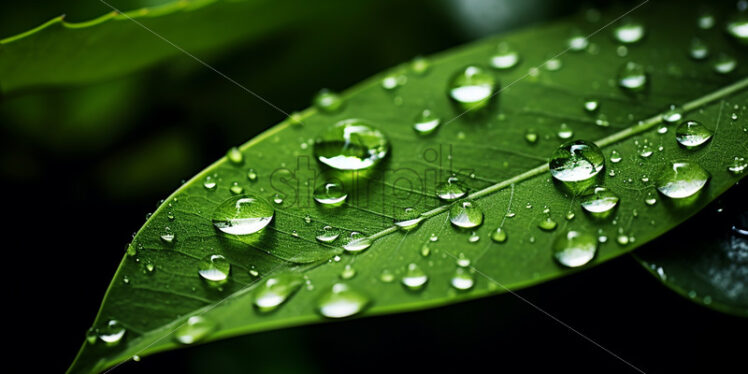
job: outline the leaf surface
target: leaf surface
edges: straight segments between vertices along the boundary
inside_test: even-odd
[[[281,327],[324,321],[315,308],[323,294],[339,281],[367,296],[370,302],[360,317],[428,308],[529,286],[574,272],[552,261],[551,243],[569,229],[605,238],[589,267],[613,259],[665,233],[704,207],[743,177],[726,171],[731,158],[746,151],[746,116],[730,117],[730,108],[748,101],[746,66],[740,65],[729,74],[715,74],[712,59],[697,61],[687,57],[694,32],[708,42],[713,52],[722,51],[744,61],[746,54],[719,29],[696,30],[697,11],[649,3],[634,13],[647,29],[645,40],[626,47],[625,56],[609,29],[595,32],[628,9],[608,9],[593,23],[581,16],[496,38],[487,39],[431,57],[428,72],[418,75],[408,63],[364,82],[344,94],[344,106],[332,114],[312,108],[284,122],[240,147],[244,158],[241,166],[222,158],[183,185],[159,207],[133,239],[131,254],[124,257],[93,326],[102,329],[110,319],[119,321],[128,331],[117,346],[85,342],[71,372],[99,371],[130,358],[179,347],[172,334],[191,316],[199,315],[218,326],[204,341]],[[386,134],[392,150],[374,172],[336,175],[345,179],[349,196],[344,206],[334,209],[322,208],[311,199],[312,191],[331,176],[313,157],[314,140],[326,127],[346,118],[363,118]],[[546,160],[564,141],[557,136],[563,123],[574,132],[572,138],[596,141],[607,159],[600,183],[621,197],[612,217],[594,219],[581,210],[579,199],[552,182]],[[465,115],[447,98],[448,82],[455,72],[471,64],[487,65],[500,40],[513,44],[522,58],[513,69],[492,72],[503,88],[489,108]],[[283,195],[283,202],[275,205],[275,216],[258,241],[250,243],[228,239],[215,231],[210,218],[216,206],[232,196],[229,189],[233,182],[269,201]],[[685,158],[702,166],[712,177],[695,200],[677,204],[656,193],[654,183],[669,161]],[[471,231],[458,230],[448,222],[449,205],[436,198],[435,187],[455,172],[470,189],[470,196],[485,214],[483,224]],[[715,133],[703,147],[691,151],[677,145],[672,124],[663,134],[661,112],[672,103],[684,105],[688,119],[699,120]],[[253,307],[253,292],[268,279],[283,272],[302,273],[306,284],[285,303],[269,314]],[[315,241],[316,232],[325,225],[368,234],[374,245],[356,256],[344,253],[338,241],[328,245]],[[232,263],[230,280],[220,291],[203,283],[196,271],[201,257],[220,253]],[[646,66],[649,82],[647,90],[631,95],[617,86],[616,79],[620,67],[631,60]],[[424,213],[426,219],[414,231],[402,232],[393,225],[393,217],[407,207]],[[443,120],[436,133],[423,138],[413,131],[413,122],[425,108]],[[475,285],[468,291],[457,291],[451,284],[460,257],[468,258]],[[399,282],[411,262],[426,272],[429,281],[421,291],[409,291]],[[577,32],[592,36],[587,50],[560,53],[560,70],[543,63],[566,49],[569,36]],[[393,72],[401,72],[408,81],[394,90],[383,89],[381,80]],[[509,236],[503,244],[491,241],[491,233],[500,225]],[[597,113],[586,113],[582,104],[591,97],[601,104]],[[541,230],[537,225],[549,215],[559,226],[552,231]],[[171,245],[159,238],[167,225],[177,236]],[[356,270],[355,277],[342,281],[341,275],[347,265]],[[202,185],[208,175],[219,184],[212,191]],[[533,144],[525,140],[530,129],[539,135]],[[254,183],[246,178],[250,167],[259,175]],[[623,157],[619,163],[609,161],[614,150]],[[644,202],[650,192],[657,197],[654,206]],[[660,22],[670,17],[694,22]],[[652,155],[641,157],[644,146],[651,148]],[[429,246],[429,256],[422,255],[424,245]],[[473,230],[479,241],[469,240]],[[629,241],[619,245],[618,236]]]

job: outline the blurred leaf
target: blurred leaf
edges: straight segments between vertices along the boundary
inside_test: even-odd
[[[746,189],[742,183],[726,195],[723,203],[717,203],[717,208],[704,210],[691,220],[661,238],[650,245],[635,252],[634,256],[642,265],[666,285],[683,296],[705,306],[736,315],[748,316],[748,235],[748,207],[745,203]],[[716,230],[705,231],[706,227],[716,227]]]
[[[231,162],[223,158],[200,173],[170,196],[138,232],[113,279],[91,332],[102,334],[113,319],[127,330],[116,346],[94,339],[85,342],[70,372],[101,371],[127,359],[178,347],[187,321],[199,314],[208,328],[195,339],[214,340],[235,335],[326,320],[318,312],[322,299],[339,281],[364,295],[370,302],[360,316],[367,316],[434,307],[524,287],[572,273],[554,262],[550,246],[570,229],[603,238],[591,266],[613,259],[665,233],[705,206],[743,177],[726,171],[734,154],[745,150],[747,117],[728,118],[724,109],[748,100],[747,66],[739,66],[729,74],[715,74],[711,60],[691,60],[687,54],[694,31],[707,41],[712,51],[724,51],[744,60],[747,51],[734,48],[721,30],[696,31],[696,22],[661,22],[665,19],[697,19],[697,11],[664,3],[649,3],[636,12],[647,29],[645,41],[627,47],[625,57],[607,29],[594,35],[585,50],[566,53],[554,64],[543,63],[566,48],[574,32],[590,34],[628,9],[609,10],[592,22],[579,17],[502,37],[518,48],[522,63],[510,70],[488,71],[505,88],[489,107],[465,114],[447,96],[450,78],[468,64],[488,64],[499,39],[484,40],[431,58],[428,72],[419,74],[408,63],[371,79],[346,92],[342,109],[331,114],[311,108],[271,129],[241,147],[242,162]],[[600,182],[622,199],[608,219],[594,219],[581,210],[579,199],[551,181],[546,160],[564,141],[558,130],[571,129],[574,138],[595,141],[608,157],[614,150],[622,156],[621,162],[607,162]],[[332,173],[315,162],[313,139],[334,123],[350,118],[361,118],[385,132],[392,148],[385,161],[369,173]],[[211,224],[214,210],[232,196],[230,187],[238,187],[260,199],[275,200],[273,221],[256,237],[226,237]],[[435,187],[453,173],[459,174],[471,191],[470,196],[486,215],[482,225],[473,229],[479,241],[469,240],[471,233],[450,226],[447,214],[451,206],[436,198]],[[672,160],[685,159],[700,164],[712,177],[696,197],[678,201],[656,195],[655,182]],[[689,119],[700,121],[715,132],[709,144],[691,151],[678,146],[672,125],[661,132],[662,110],[672,103],[681,103]],[[257,288],[288,274],[303,275],[304,285],[274,312],[262,312],[253,305]],[[374,244],[358,255],[344,254],[339,239],[331,245],[314,240],[318,231],[326,225],[367,234]],[[349,195],[345,205],[336,209],[322,207],[312,201],[311,192],[332,176],[342,179]],[[220,253],[231,264],[230,277],[220,288],[212,287],[198,276],[197,268],[203,257]],[[630,60],[644,65],[649,83],[646,89],[632,94],[617,87],[616,74]],[[409,232],[399,231],[392,221],[407,206],[425,214],[421,227]],[[413,133],[414,120],[427,108],[443,122],[431,137]],[[412,262],[429,276],[424,288],[415,292],[399,283]],[[457,273],[475,282],[469,290],[458,291],[451,285]],[[509,236],[505,243],[493,243],[490,236],[500,225]],[[597,113],[586,113],[583,105],[591,97],[600,103]],[[383,90],[383,79],[394,74],[401,86]],[[538,225],[549,216],[559,227],[544,231]],[[340,280],[347,264],[358,272],[350,279]],[[472,265],[459,268],[454,261],[462,255]],[[160,237],[167,231],[176,235],[169,244]],[[538,135],[534,142],[525,141],[530,128]],[[254,182],[247,177],[250,167],[260,176]],[[659,200],[655,205],[644,203],[650,193]],[[218,186],[205,188],[207,177]]]

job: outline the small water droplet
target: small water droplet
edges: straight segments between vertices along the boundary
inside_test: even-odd
[[[595,217],[604,218],[608,216],[618,204],[620,198],[614,193],[605,187],[597,186],[587,191],[581,201],[581,205],[583,209]]]
[[[338,238],[340,234],[340,230],[331,226],[327,225],[317,231],[316,238],[319,241],[325,243],[330,243],[334,241]]]
[[[632,92],[637,92],[642,90],[646,87],[648,80],[647,74],[644,67],[640,64],[633,62],[628,62],[622,66],[617,75],[617,79],[619,86]]]
[[[119,321],[115,320],[109,320],[105,326],[98,330],[98,338],[107,345],[110,346],[116,345],[121,342],[126,332],[125,328]]]
[[[376,165],[389,153],[389,143],[384,134],[370,124],[358,119],[347,119],[339,122],[329,127],[319,135],[315,141],[314,153],[316,158],[322,163],[334,169],[341,170],[361,170],[370,168]]]
[[[563,123],[562,123],[557,133],[558,138],[563,140],[570,139],[573,135],[573,131],[567,124]]]
[[[230,263],[224,256],[216,254],[204,256],[198,265],[198,273],[202,279],[204,279],[210,286],[219,286],[227,283],[231,267]]]
[[[357,291],[346,284],[342,283],[336,283],[329,289],[321,294],[317,302],[317,310],[323,316],[329,318],[342,318],[354,315],[364,310],[369,303],[369,298],[363,294]]]
[[[274,214],[274,210],[272,206],[263,200],[253,195],[241,195],[231,197],[219,205],[213,213],[212,218],[213,225],[219,230],[224,233],[232,235],[247,235],[257,233],[266,227],[271,221]]]
[[[434,233],[433,232],[430,236],[429,240],[432,242],[434,242],[438,241],[438,236]]]
[[[182,344],[192,344],[206,337],[215,330],[217,324],[201,316],[192,316],[187,319],[186,323],[175,330],[173,334],[176,341]]]
[[[450,80],[449,85],[449,97],[459,106],[462,111],[481,109],[487,107],[497,87],[497,83],[493,76],[480,67],[471,65],[455,73]]]
[[[710,178],[710,174],[695,162],[683,160],[678,160],[669,163],[660,173],[656,183],[658,191],[669,198],[678,199],[686,198],[694,195],[700,191],[706,184]]]
[[[732,72],[736,69],[738,62],[734,56],[723,53],[721,53],[716,59],[713,64],[713,68],[716,73],[721,74],[728,74]]]
[[[441,122],[440,118],[433,114],[431,110],[425,109],[417,116],[414,122],[413,128],[418,135],[428,135],[432,133],[437,129]]]
[[[424,219],[418,211],[412,208],[406,208],[402,211],[396,215],[395,225],[399,227],[402,231],[409,231],[416,228],[422,221]]]
[[[273,276],[267,279],[259,286],[255,290],[253,296],[253,304],[260,312],[268,312],[276,309],[298,290],[303,283],[303,277],[297,273],[286,273]]]
[[[280,205],[283,203],[284,199],[284,195],[280,194],[281,193],[277,193],[273,195],[273,201],[276,205]]]
[[[710,29],[714,26],[715,22],[715,18],[713,14],[709,13],[703,13],[698,16],[697,20],[697,24],[699,28],[704,30],[709,29]]]
[[[362,251],[370,247],[372,243],[370,239],[366,235],[355,231],[351,232],[349,236],[345,238],[344,244],[341,246],[347,251],[353,253],[357,253]]]
[[[609,158],[612,163],[619,163],[622,159],[621,155],[620,154],[617,150],[612,150]]]
[[[346,264],[342,272],[340,274],[340,278],[345,280],[352,279],[356,274],[357,273],[355,269],[350,264]]]
[[[410,67],[413,72],[419,75],[423,75],[427,73],[430,67],[430,63],[428,59],[421,56],[419,56],[414,58],[411,62]]]
[[[480,240],[480,236],[475,232],[472,232],[470,236],[468,238],[468,242],[472,243],[476,243]]]
[[[236,147],[231,147],[227,152],[226,156],[229,161],[233,164],[236,165],[241,165],[244,161],[243,155],[241,151]]]
[[[428,281],[428,276],[418,265],[414,263],[410,263],[407,267],[406,271],[404,275],[401,280],[401,283],[408,289],[413,291],[422,289]]]
[[[501,243],[505,242],[507,239],[507,234],[505,230],[500,227],[497,227],[491,234],[491,238],[494,242]]]
[[[210,176],[206,176],[203,183],[204,188],[208,190],[215,190],[216,186],[217,186],[217,182],[216,182],[214,177]]]
[[[748,167],[748,163],[744,157],[735,156],[728,166],[728,170],[735,175],[738,175],[744,172]]]
[[[337,111],[341,108],[343,104],[343,100],[337,93],[330,91],[326,89],[323,89],[314,97],[313,102],[316,108],[323,112],[331,113]]]
[[[424,244],[421,248],[420,252],[421,256],[426,257],[427,257],[430,255],[431,251],[430,246],[429,248],[428,244]]]
[[[174,241],[175,237],[175,235],[173,231],[167,226],[168,227],[165,227],[161,235],[160,234],[160,239],[165,243],[170,244]]]
[[[708,57],[709,53],[709,48],[707,44],[702,40],[698,38],[694,38],[691,42],[689,52],[690,57],[696,60],[702,60]]]
[[[520,59],[519,55],[508,43],[502,42],[497,47],[497,51],[492,55],[490,59],[490,66],[496,69],[503,70],[511,68],[515,66],[519,63]]]
[[[533,144],[537,142],[538,138],[538,134],[535,130],[531,129],[528,129],[525,134],[525,139],[528,143]]]
[[[337,207],[343,204],[348,196],[347,192],[344,190],[342,185],[336,182],[326,182],[314,190],[313,198],[318,203],[326,207]]]
[[[567,41],[567,45],[570,51],[582,51],[586,49],[589,45],[589,40],[582,34],[576,31]]]
[[[460,291],[465,291],[470,289],[474,286],[475,282],[474,276],[467,270],[461,267],[458,267],[452,277],[450,282],[452,286],[456,289]]]
[[[725,28],[728,34],[734,38],[738,41],[742,43],[748,43],[748,15],[742,15],[732,20],[728,21]]]
[[[257,179],[257,172],[253,169],[249,169],[247,172],[247,177],[250,182],[255,182]]]
[[[594,99],[586,99],[583,106],[585,111],[589,113],[593,113],[597,111],[598,110],[600,105],[598,101]]]
[[[475,202],[469,201],[462,201],[453,205],[449,213],[449,219],[454,226],[465,229],[474,228],[482,224],[483,220],[483,213],[479,206]]]
[[[635,20],[628,19],[617,25],[613,30],[613,35],[616,40],[621,43],[628,44],[636,43],[644,38],[645,34],[645,28],[643,24]]]
[[[229,189],[232,194],[237,195],[242,194],[244,191],[243,187],[240,186],[238,182],[234,181],[236,182],[233,182]]]
[[[707,128],[701,123],[697,121],[689,120],[680,124],[676,129],[675,134],[677,142],[682,146],[688,149],[694,149],[704,144],[710,140],[713,134],[713,132]]]
[[[553,220],[550,216],[547,216],[538,223],[538,228],[545,231],[554,231],[557,226],[557,222]]]
[[[646,205],[651,206],[655,205],[657,203],[656,194],[651,191],[649,191],[645,197],[644,201]]]
[[[681,120],[683,116],[684,111],[682,107],[674,104],[671,104],[666,111],[662,114],[662,118],[664,122],[671,123],[675,123]]]
[[[559,235],[555,240],[552,247],[553,256],[556,261],[563,266],[568,267],[580,267],[590,262],[596,255],[598,243],[598,239],[594,236],[587,233],[576,231],[568,231],[562,235]]]
[[[407,76],[399,72],[388,73],[381,81],[381,86],[386,90],[390,91],[402,86],[407,83]]]

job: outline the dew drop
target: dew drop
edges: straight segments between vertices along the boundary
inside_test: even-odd
[[[240,165],[242,164],[244,160],[242,152],[236,147],[231,147],[227,152],[226,156],[229,161],[233,164],[236,165]]]
[[[454,226],[465,229],[474,228],[482,224],[483,220],[483,213],[479,206],[475,202],[469,201],[462,201],[453,205],[449,213],[449,219]]]
[[[507,235],[506,231],[502,228],[498,226],[491,234],[491,238],[494,242],[498,243],[502,243],[506,241],[507,239]]]
[[[738,175],[744,172],[748,167],[748,163],[744,157],[735,156],[728,166],[728,171],[735,175]]]
[[[116,345],[121,342],[126,332],[125,328],[119,321],[113,320],[109,320],[106,325],[98,331],[98,338],[107,345],[110,346]]]
[[[413,72],[419,75],[423,75],[427,73],[430,67],[430,63],[428,59],[422,56],[418,56],[411,61],[410,67]]]
[[[589,40],[583,35],[579,33],[574,33],[567,41],[567,45],[570,51],[582,51],[586,49],[589,45]]]
[[[721,53],[716,59],[713,64],[713,68],[716,73],[721,74],[728,74],[734,71],[737,66],[737,60],[732,56],[727,54]]]
[[[175,235],[173,231],[167,226],[168,227],[165,227],[161,235],[160,234],[160,239],[165,243],[170,244],[174,241],[175,237]]]
[[[323,89],[315,96],[313,102],[316,108],[323,112],[331,113],[337,111],[341,108],[343,104],[343,100],[338,94],[333,92],[326,89]]]
[[[480,240],[480,236],[477,233],[473,232],[472,232],[470,236],[468,238],[468,242],[472,243],[476,243]]]
[[[231,197],[219,205],[213,213],[212,218],[213,225],[219,230],[224,233],[232,235],[247,235],[256,233],[265,228],[272,220],[274,213],[273,207],[265,201],[253,195],[242,195]]]
[[[644,66],[634,62],[628,62],[622,66],[617,75],[617,80],[620,87],[633,92],[637,92],[642,90],[647,86],[648,78]]]
[[[600,105],[598,101],[593,99],[586,99],[583,105],[585,111],[589,113],[593,113],[597,111],[598,110]]]
[[[304,282],[302,276],[297,273],[286,273],[284,274],[276,275],[269,278],[256,288],[253,295],[253,304],[260,312],[268,312],[276,309],[298,290]]]
[[[573,131],[567,124],[563,123],[562,125],[561,123],[559,130],[557,131],[557,135],[559,139],[565,140],[570,139],[573,135]]]
[[[604,187],[597,186],[592,188],[586,192],[586,195],[582,198],[581,203],[582,208],[593,216],[601,218],[607,217],[617,205],[619,201],[619,197],[610,190]]]
[[[329,289],[322,294],[317,301],[317,310],[323,316],[329,318],[342,318],[352,316],[364,310],[369,303],[369,298],[344,283],[336,283]]]
[[[247,179],[251,182],[255,182],[257,179],[257,172],[253,169],[249,169],[247,172]]]
[[[186,323],[175,330],[173,334],[176,341],[182,344],[192,344],[206,337],[215,330],[217,324],[201,316],[192,316],[187,319]]]
[[[645,197],[644,201],[646,205],[651,206],[655,205],[657,202],[656,196],[654,192],[649,191]]]
[[[568,267],[577,267],[582,266],[588,263],[594,258],[597,251],[598,241],[595,236],[585,233],[577,231],[570,231],[558,236],[555,240],[552,247],[553,256],[556,261],[563,266]]]
[[[425,109],[417,116],[414,123],[413,128],[417,134],[422,136],[431,134],[437,129],[441,122],[440,118],[433,114],[431,110]]]
[[[314,149],[315,157],[322,163],[334,169],[341,170],[361,170],[370,168],[376,165],[389,153],[389,142],[383,133],[369,124],[359,119],[348,119],[339,122],[329,127],[316,138]]]
[[[352,279],[356,274],[356,270],[350,264],[346,264],[344,268],[340,275],[340,278],[345,280]]]
[[[395,225],[399,227],[402,231],[409,231],[417,227],[422,221],[424,219],[419,212],[412,208],[406,208],[396,216]]]
[[[210,286],[219,286],[227,283],[231,267],[230,263],[224,256],[216,254],[208,255],[202,258],[198,265],[198,273],[202,279],[204,279]]]
[[[683,116],[684,111],[682,107],[674,104],[671,104],[667,110],[662,114],[662,118],[664,122],[671,123],[675,123],[681,120]]]
[[[519,55],[508,43],[503,42],[498,45],[496,53],[493,54],[490,59],[490,63],[491,67],[501,70],[509,69],[515,66],[519,63],[520,59]]]
[[[348,196],[347,192],[344,190],[342,185],[336,182],[327,182],[316,188],[314,191],[313,197],[316,202],[326,207],[337,207],[343,204]]]
[[[235,195],[239,195],[243,193],[244,191],[243,187],[240,186],[238,182],[233,182],[229,189],[231,193]]]
[[[363,251],[371,246],[372,242],[366,235],[355,231],[351,232],[349,236],[345,238],[342,248],[351,253],[357,253]]]
[[[326,243],[330,243],[336,240],[340,235],[340,230],[331,226],[327,225],[317,231],[316,235],[316,239],[321,242]]]
[[[437,196],[441,199],[445,201],[453,201],[462,197],[467,193],[467,190],[457,177],[453,176],[448,178],[446,182],[441,184],[437,186],[436,191]]]
[[[707,128],[701,123],[697,121],[689,120],[680,124],[676,129],[675,134],[677,142],[682,146],[688,149],[694,149],[704,144],[710,140],[713,134],[713,132]]]
[[[388,74],[382,79],[381,84],[384,89],[390,91],[402,86],[407,83],[407,76],[397,72]]]
[[[612,150],[609,158],[612,163],[618,163],[622,160],[622,156],[620,154],[617,150]]]
[[[550,216],[546,217],[538,223],[538,228],[545,231],[551,231],[555,230],[557,226],[557,222],[552,219]]]
[[[660,173],[656,182],[657,190],[664,195],[672,199],[680,199],[692,196],[702,190],[710,178],[710,174],[695,162],[683,160],[678,160],[669,163]]]
[[[645,34],[645,28],[643,24],[637,21],[628,19],[616,26],[613,30],[613,35],[616,40],[621,43],[628,44],[636,43],[644,38]]]
[[[452,277],[450,282],[452,286],[456,289],[460,291],[465,291],[470,289],[474,286],[475,282],[474,276],[467,270],[461,267],[458,267]]]
[[[449,85],[449,97],[463,110],[474,110],[484,108],[488,105],[493,94],[497,87],[497,83],[493,76],[480,67],[471,65],[455,73],[450,80]]]
[[[593,143],[582,140],[577,140],[562,144],[554,153],[549,162],[549,166],[551,174],[554,178],[562,182],[577,182],[589,180],[597,175],[604,167],[604,157],[600,149]]]
[[[702,60],[708,57],[709,53],[709,49],[706,43],[700,39],[694,38],[691,42],[690,48],[689,49],[689,53],[690,57],[696,60]]]
[[[215,190],[216,186],[217,186],[217,182],[216,182],[214,177],[210,176],[206,176],[203,183],[204,188],[208,190]]]
[[[536,143],[538,139],[538,135],[536,131],[532,129],[528,129],[525,134],[525,139],[528,143],[532,144]]]
[[[416,291],[421,289],[425,286],[428,281],[428,276],[418,265],[414,263],[410,263],[407,267],[406,271],[404,275],[401,280],[402,285],[410,290]]]
[[[727,33],[738,41],[744,43],[748,43],[748,16],[742,16],[730,21],[726,25],[726,29]]]

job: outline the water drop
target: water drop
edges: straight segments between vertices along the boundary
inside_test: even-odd
[[[454,226],[465,229],[474,228],[482,224],[483,220],[483,213],[479,206],[475,202],[467,201],[462,201],[453,205],[449,213],[449,219]]]
[[[243,162],[243,155],[241,151],[236,147],[231,147],[227,152],[226,156],[227,158],[232,164],[237,165],[241,165]]]
[[[748,43],[748,16],[742,16],[730,21],[726,25],[726,29],[727,33],[740,42],[744,43]]]
[[[217,183],[213,177],[211,176],[206,176],[203,183],[204,188],[208,190],[215,190]]]
[[[500,227],[497,227],[491,234],[491,238],[494,242],[501,243],[505,242],[507,239],[507,234],[505,230]]]
[[[405,273],[400,282],[408,289],[414,291],[422,289],[428,281],[428,276],[416,263],[412,263],[408,265]]]
[[[610,154],[610,158],[609,158],[612,163],[618,163],[622,160],[622,156],[620,154],[617,150],[612,150]]]
[[[732,56],[727,54],[721,53],[716,59],[713,64],[713,68],[716,73],[723,74],[728,74],[734,71],[737,66],[737,60]]]
[[[250,182],[255,182],[257,179],[257,172],[253,169],[249,169],[247,172],[247,177]]]
[[[388,74],[382,79],[381,83],[382,87],[386,90],[393,90],[397,88],[406,84],[407,82],[407,76],[398,72],[396,73],[392,73]]]
[[[586,192],[585,196],[581,199],[581,205],[583,209],[595,217],[602,218],[607,217],[617,205],[619,201],[619,197],[615,193],[604,187],[597,186],[592,188]]]
[[[697,19],[697,24],[699,28],[704,30],[709,29],[713,27],[715,23],[715,18],[713,14],[709,13],[704,13],[700,15],[699,15]]]
[[[395,277],[393,273],[389,270],[387,269],[383,269],[379,276],[379,280],[384,283],[390,283],[394,281]]]
[[[656,183],[658,191],[669,198],[676,199],[686,198],[694,195],[700,191],[706,184],[710,178],[710,174],[695,162],[683,160],[679,160],[671,162],[660,173]]]
[[[430,246],[429,248],[428,244],[425,244],[421,247],[420,252],[421,256],[426,257],[427,257],[430,255],[431,251]]]
[[[646,205],[651,206],[655,205],[657,202],[656,196],[653,192],[649,191],[645,197],[644,201]]]
[[[538,223],[538,228],[545,231],[554,231],[557,226],[557,222],[556,222],[549,216],[547,217],[546,217]]]
[[[713,134],[713,132],[707,128],[701,123],[697,121],[689,120],[680,124],[676,129],[675,135],[678,143],[682,146],[688,149],[696,148],[704,144],[710,140]]]
[[[691,42],[689,51],[689,55],[696,60],[702,60],[708,57],[709,53],[709,49],[706,43],[700,39],[694,38]]]
[[[532,129],[528,129],[525,134],[525,139],[528,143],[532,144],[536,143],[538,139],[538,135],[536,131]]]
[[[453,176],[448,178],[446,182],[441,184],[437,186],[436,191],[437,196],[441,199],[447,201],[453,201],[462,197],[467,193],[467,190],[457,177]]]
[[[105,327],[101,328],[98,332],[98,338],[107,345],[110,346],[116,345],[121,342],[126,332],[125,327],[119,322],[115,320],[109,320]]]
[[[399,227],[402,231],[409,231],[417,227],[421,222],[424,219],[419,212],[412,208],[405,208],[403,211],[396,215],[395,225]]]
[[[274,310],[283,303],[299,289],[303,283],[303,277],[297,273],[286,273],[284,274],[276,275],[269,278],[256,288],[253,295],[253,303],[257,309],[263,312],[268,312]]]
[[[323,112],[331,113],[337,111],[341,108],[343,104],[343,100],[338,94],[333,92],[326,89],[323,89],[315,96],[313,102],[316,108]]]
[[[457,258],[456,261],[457,266],[465,268],[469,267],[471,263],[471,260],[464,255],[464,253],[460,253]]]
[[[744,157],[735,156],[728,166],[728,170],[735,175],[738,175],[744,172],[748,166],[748,163]]]
[[[366,235],[355,231],[351,232],[349,236],[345,238],[344,244],[341,246],[347,251],[353,253],[357,253],[362,251],[366,249],[371,246],[372,242]]]
[[[585,36],[580,33],[574,33],[567,41],[567,45],[570,51],[582,51],[586,49],[589,45],[589,40]]]
[[[520,60],[520,55],[508,44],[503,42],[498,45],[496,53],[493,54],[490,59],[490,66],[496,69],[503,70],[511,68],[517,65]]]
[[[316,239],[321,242],[326,243],[330,243],[334,241],[338,238],[340,234],[340,230],[331,226],[327,225],[318,230],[316,235]]]
[[[559,139],[565,140],[570,139],[573,135],[573,130],[566,124],[564,123],[563,122],[557,132],[557,135]]]
[[[273,195],[273,199],[272,199],[275,204],[278,205],[282,204],[284,200],[284,195],[279,193],[277,193]]]
[[[344,283],[336,283],[330,289],[323,293],[317,301],[317,310],[323,316],[329,318],[342,318],[354,315],[362,311],[369,303],[369,298]]]
[[[474,110],[484,108],[488,105],[493,94],[497,87],[497,83],[493,76],[480,67],[476,66],[469,66],[454,74],[450,80],[449,87],[449,97],[463,110]]]
[[[198,264],[198,273],[202,279],[204,279],[210,286],[219,286],[224,284],[228,281],[231,265],[229,261],[222,255],[213,254],[205,256]]]
[[[418,56],[411,61],[410,67],[413,72],[419,75],[423,75],[428,72],[429,68],[430,68],[430,64],[427,58],[420,56]]]
[[[554,259],[560,264],[566,267],[577,267],[582,266],[590,262],[595,256],[597,250],[598,242],[596,237],[586,233],[575,231],[569,231],[561,235],[559,235],[553,243],[552,250]]]
[[[344,190],[342,185],[336,182],[327,182],[315,189],[313,196],[314,200],[326,207],[337,207],[343,204],[348,196],[347,192]]]
[[[413,128],[418,135],[427,135],[433,133],[437,129],[441,122],[440,118],[433,114],[431,110],[425,109],[417,116],[414,123]]]
[[[671,104],[666,111],[662,114],[662,118],[664,122],[671,123],[675,123],[681,120],[683,116],[684,111],[682,107],[674,104]]]
[[[472,243],[476,243],[480,240],[480,236],[475,232],[472,232],[470,236],[468,238],[468,242]]]
[[[630,44],[635,43],[643,39],[645,35],[645,28],[643,24],[633,20],[626,20],[618,25],[613,29],[613,34],[615,38],[618,42],[626,44]]]
[[[475,282],[474,276],[467,270],[463,268],[458,267],[452,277],[450,282],[452,286],[456,289],[460,291],[465,291],[470,289],[474,286]]]
[[[186,323],[175,330],[173,334],[176,341],[182,344],[192,344],[204,338],[214,331],[216,327],[215,323],[201,316],[192,316],[187,319]]]
[[[554,178],[562,182],[577,182],[589,180],[597,175],[604,167],[604,157],[600,149],[593,143],[582,140],[577,140],[562,144],[554,153],[549,162],[549,166],[551,174]]]
[[[234,181],[236,182],[233,182],[229,189],[232,194],[237,195],[242,194],[244,191],[243,187],[240,186],[238,182]]]
[[[316,138],[314,150],[315,157],[324,164],[334,169],[341,170],[359,170],[371,168],[377,164],[389,153],[389,142],[382,132],[362,120],[354,119],[347,119],[339,122],[329,127]]]
[[[165,243],[170,244],[174,241],[175,237],[175,235],[173,231],[167,226],[168,227],[165,227],[161,235],[160,234],[160,239]]]
[[[219,230],[224,233],[232,235],[247,235],[257,233],[268,225],[272,220],[274,213],[273,207],[265,201],[253,195],[242,195],[231,197],[219,205],[213,213],[212,218],[213,225]]]
[[[597,111],[599,108],[599,103],[597,100],[591,99],[586,99],[583,106],[585,111],[589,113],[593,113]]]
[[[648,78],[644,66],[634,62],[628,62],[622,66],[617,75],[617,80],[620,87],[633,92],[637,92],[642,90],[647,86]]]
[[[344,268],[340,275],[340,278],[345,280],[352,279],[356,274],[356,270],[350,264],[346,264]]]

